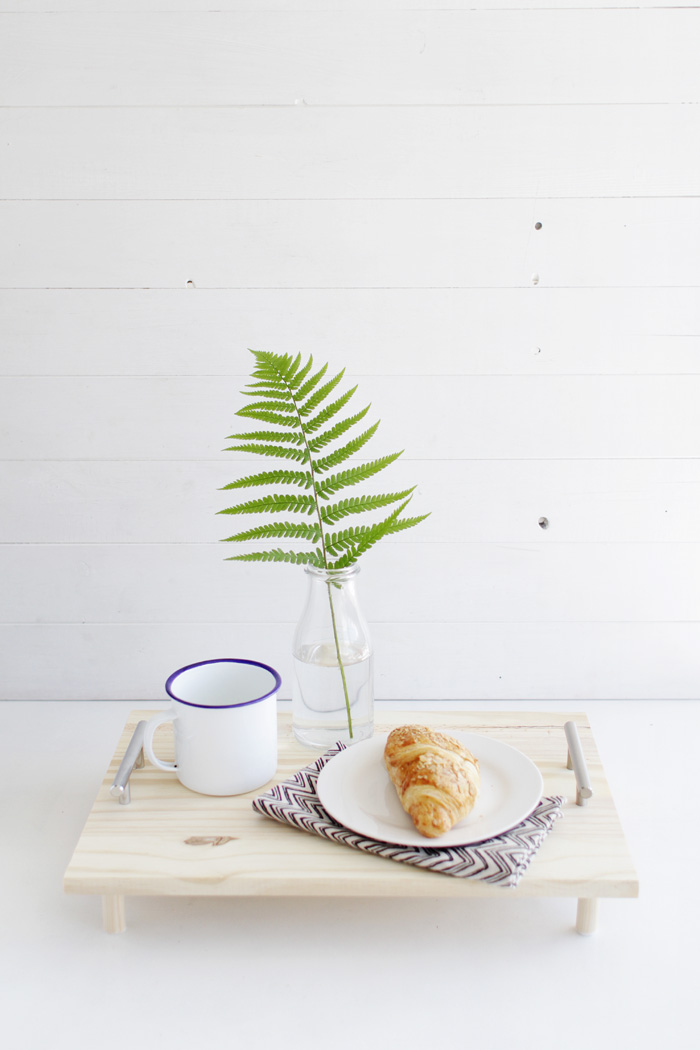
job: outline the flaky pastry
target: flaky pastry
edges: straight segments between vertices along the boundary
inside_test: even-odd
[[[478,761],[465,746],[450,736],[421,725],[405,725],[395,729],[389,734],[384,753],[385,765],[403,808],[409,815],[420,834],[428,838],[435,838],[447,832],[471,812],[480,791],[480,773]]]

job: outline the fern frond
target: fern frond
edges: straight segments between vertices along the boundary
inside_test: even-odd
[[[364,482],[400,457],[400,452],[340,471],[335,469],[362,449],[375,434],[378,422],[337,448],[340,439],[368,413],[370,405],[346,419],[335,419],[357,390],[356,386],[328,401],[344,377],[344,370],[326,381],[327,364],[315,371],[311,354],[303,366],[301,355],[279,355],[261,351],[251,351],[256,361],[251,382],[243,394],[253,401],[235,414],[269,423],[278,430],[263,429],[230,436],[230,451],[273,457],[307,465],[304,469],[272,469],[248,475],[222,487],[224,491],[268,486],[294,486],[298,491],[287,494],[271,492],[218,512],[229,515],[290,512],[307,515],[307,521],[275,520],[229,535],[224,542],[255,542],[273,540],[302,541],[316,548],[302,551],[280,549],[255,550],[232,556],[226,560],[248,562],[281,562],[336,570],[349,566],[385,536],[413,527],[429,515],[401,518],[415,490],[349,497],[330,503],[331,498],[338,490]],[[326,531],[345,518],[375,511],[393,504],[399,504],[383,521],[359,525],[332,532]],[[329,588],[330,607],[338,664],[341,671],[350,738],[353,734],[351,707],[331,593]],[[308,520],[316,512],[316,520]]]
[[[386,530],[378,524],[373,526],[358,526],[344,531],[336,536],[334,543],[326,539],[326,553],[332,556],[340,554],[341,556],[329,564],[329,568],[344,568],[352,564],[372,546],[386,535]]]
[[[288,392],[288,388],[282,384],[278,387],[272,388],[265,384],[261,384],[241,391],[241,395],[249,397],[262,397],[270,401],[280,401]],[[280,407],[284,406],[284,410],[295,410],[290,398],[288,401],[283,399],[280,403]],[[276,407],[268,403],[266,407],[271,408]]]
[[[269,378],[277,382],[283,379],[287,385],[292,381],[299,368],[301,361],[300,353],[294,360],[290,355],[278,355],[264,351],[251,351],[255,357],[257,366],[253,373],[253,377],[264,380]]]
[[[334,568],[343,568],[355,562],[363,554],[387,535],[411,526],[408,519],[404,519],[405,523],[400,519],[400,515],[411,500],[407,499],[384,520],[370,526],[361,526],[354,529],[345,530],[341,535],[347,540],[349,539],[353,541],[351,545],[346,542],[342,544],[347,548],[342,556],[329,567]]]
[[[342,557],[330,564],[329,568],[344,568],[354,563],[363,554],[381,539],[388,535],[410,528],[418,524],[429,516],[429,513],[409,519],[396,519],[390,527],[379,528],[375,531],[369,530],[354,546],[350,547]]]
[[[272,457],[290,459],[300,463],[308,462],[310,458],[306,448],[290,448],[281,446],[249,443],[245,443],[240,445],[234,445],[227,448],[226,451],[235,451],[253,454],[258,454]]]
[[[317,430],[336,414],[350,399],[356,390],[355,386],[330,405],[325,408],[313,418],[304,422],[303,426],[306,433],[312,433]]]
[[[295,395],[298,402],[302,402],[317,385],[320,380],[324,377],[328,369],[328,364],[324,364],[321,369],[308,379],[304,383],[296,392]]]
[[[287,416],[265,409],[261,409],[255,406],[250,406],[239,410],[236,415],[253,419],[285,427],[298,427],[298,419],[296,414]]]
[[[268,495],[219,511],[218,514],[242,514],[267,512],[276,513],[287,511],[295,511],[310,514],[314,512],[316,508],[315,498],[311,495],[296,494],[268,494]]]
[[[413,527],[421,522],[431,515],[429,511],[428,513],[410,518],[403,519],[397,518],[387,530],[385,534],[387,535],[396,533]]]
[[[327,555],[335,556],[340,554],[345,550],[354,548],[367,530],[367,526],[354,526],[340,532],[330,534],[325,537],[325,547]]]
[[[357,452],[369,441],[376,431],[379,425],[379,420],[374,425],[342,447],[335,450],[323,459],[313,461],[314,468],[318,473],[323,473],[332,467],[336,466],[348,459]]]
[[[313,366],[313,356],[310,355],[306,365],[299,371],[294,374],[289,380],[289,386],[294,390],[300,386],[310,371]]]
[[[244,433],[229,435],[226,440],[284,442],[300,445],[304,444],[304,438],[303,433],[294,433],[274,431],[256,431]]]
[[[403,453],[399,452],[374,461],[359,464],[352,468],[316,482],[315,490],[322,499],[327,499],[336,492],[343,488],[360,483],[377,474],[397,459]],[[318,472],[318,463],[314,463],[314,469]]]
[[[365,408],[355,415],[339,422],[329,429],[316,437],[309,440],[308,443],[309,450],[313,453],[318,451],[322,448],[342,435],[365,416],[371,406],[368,404]]]
[[[312,552],[305,552],[283,551],[279,548],[269,551],[257,551],[233,556],[224,560],[235,560],[251,562],[266,562],[271,561],[298,564],[311,564],[321,568],[324,567],[323,553],[318,549]]]
[[[296,471],[280,470],[278,471],[267,471],[244,477],[222,487],[221,491],[271,484],[293,484],[308,489],[312,487],[313,477],[309,471]]]
[[[279,368],[262,364],[257,366],[253,371],[251,376],[259,381],[259,385],[262,386],[286,391],[288,388],[288,384]]]
[[[242,389],[241,393],[247,396],[255,396],[251,391],[269,389],[276,393],[279,397],[280,392],[285,392],[287,389],[287,384],[282,380],[276,380],[268,379],[257,383],[247,383],[247,389]]]
[[[321,538],[321,530],[318,525],[301,522],[281,522],[258,526],[225,538],[222,542],[237,542],[266,539],[302,539],[317,543]]]
[[[402,492],[370,496],[354,497],[340,501],[336,504],[321,508],[320,515],[322,521],[326,524],[332,525],[343,518],[350,515],[373,511],[405,499],[414,491],[415,486]]]
[[[307,417],[324,401],[340,382],[344,374],[344,370],[341,370],[335,377],[311,394],[305,402],[299,406],[299,414],[303,417]]]
[[[398,517],[410,500],[406,500],[403,504],[384,520],[369,526],[357,526],[351,527],[335,535],[335,544],[332,539],[326,542],[326,550],[332,554],[337,553],[339,548],[345,548],[346,552],[339,561],[335,562],[331,567],[338,568],[351,564],[363,553],[387,534],[388,529]]]
[[[277,429],[263,428],[229,436],[229,451],[265,456],[302,465],[302,469],[273,469],[250,474],[222,487],[223,491],[268,486],[290,486],[307,491],[288,493],[267,492],[259,497],[222,510],[219,514],[278,514],[286,511],[307,516],[307,521],[272,521],[228,536],[227,543],[278,539],[302,540],[317,547],[307,551],[266,550],[249,552],[227,559],[246,561],[284,561],[338,569],[352,564],[381,538],[416,525],[429,515],[410,518],[401,517],[415,489],[345,498],[332,503],[331,498],[342,489],[365,482],[401,456],[399,452],[342,470],[335,469],[360,451],[376,433],[378,422],[342,445],[342,437],[368,414],[370,405],[344,419],[339,415],[356,391],[356,386],[330,400],[345,375],[344,370],[327,379],[328,364],[315,369],[311,354],[303,364],[301,355],[275,354],[265,351],[251,351],[256,361],[245,396],[252,400],[235,414],[241,417],[256,419]],[[344,518],[375,511],[393,504],[399,505],[382,521],[333,532],[326,531]],[[308,520],[315,512],[316,521]]]
[[[290,401],[278,401],[280,400],[258,402],[245,406],[235,413],[239,416],[248,416],[253,415],[256,411],[273,412],[281,412],[296,415],[296,409],[290,397]]]

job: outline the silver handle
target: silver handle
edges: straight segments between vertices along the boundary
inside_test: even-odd
[[[593,793],[576,723],[568,720],[564,727],[568,746],[567,769],[573,769],[575,775],[577,791],[576,804],[580,806],[585,805],[586,800],[592,797]]]
[[[134,768],[140,768],[144,766],[143,739],[146,723],[143,719],[137,725],[110,789],[110,794],[118,799],[120,804],[127,805],[131,802],[129,779]]]

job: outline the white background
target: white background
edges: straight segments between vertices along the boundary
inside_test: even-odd
[[[253,359],[246,348],[309,354],[360,386],[353,402],[383,420],[367,458],[405,448],[403,459],[380,476],[384,491],[417,485],[411,513],[432,512],[426,523],[378,546],[364,558],[361,594],[376,646],[377,696],[386,699],[684,699],[698,697],[700,584],[699,306],[700,9],[669,4],[559,7],[496,3],[286,0],[273,3],[154,0],[126,6],[113,0],[5,0],[0,7],[0,323],[3,332],[0,395],[0,610],[1,696],[18,699],[159,699],[167,673],[186,662],[225,654],[262,659],[280,669],[289,696],[291,637],[306,587],[301,568],[225,563],[231,519],[215,516],[231,500],[217,489],[260,465],[224,451]]]
[[[700,8],[580,0],[569,7],[519,0],[266,0],[0,0],[0,663],[3,861],[1,978],[4,1034],[13,1050],[199,1046],[385,1048],[407,1043],[580,1050],[697,1046],[695,946],[698,942],[696,805],[690,776],[697,759],[699,670],[700,542],[699,308]],[[406,453],[384,476],[390,488],[418,485],[412,509],[433,512],[424,525],[369,552],[361,576],[363,602],[376,642],[378,696],[467,706],[587,709],[640,876],[640,900],[602,902],[598,935],[576,937],[572,901],[128,900],[126,934],[103,934],[97,900],[62,895],[62,877],[133,701],[161,700],[167,673],[189,660],[236,654],[272,662],[289,684],[291,634],[304,597],[301,569],[225,563],[222,485],[256,466],[223,451],[251,364],[247,348],[307,354],[346,372],[383,423],[367,454]]]

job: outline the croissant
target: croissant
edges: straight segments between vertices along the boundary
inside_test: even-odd
[[[442,835],[470,813],[478,797],[480,786],[480,773],[478,760],[456,739],[421,725],[405,725],[395,729],[390,733],[385,746],[384,759],[389,776],[397,791],[400,802],[421,835],[431,839]]]

